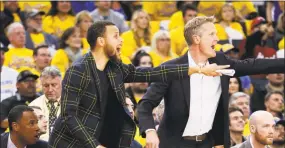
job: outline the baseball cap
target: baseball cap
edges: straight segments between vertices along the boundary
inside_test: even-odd
[[[8,51],[8,48],[5,46],[4,45],[1,41],[0,43],[0,50],[6,52]]]
[[[229,53],[231,51],[235,52],[239,52],[239,49],[234,47],[232,44],[224,44],[222,45],[220,50],[225,53]]]
[[[45,12],[44,11],[40,11],[36,9],[32,9],[26,13],[26,18],[35,17],[37,15],[45,15]]]
[[[24,80],[29,77],[33,77],[35,80],[39,78],[38,76],[34,74],[30,71],[28,70],[23,70],[25,71],[21,71],[17,77],[17,82],[20,82]]]

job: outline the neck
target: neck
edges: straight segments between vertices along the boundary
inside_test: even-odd
[[[202,53],[201,52],[199,48],[199,45],[192,45],[188,48],[190,49],[189,51],[191,55],[192,58],[196,64],[203,64],[207,62],[208,58],[209,57],[207,57]]]
[[[103,48],[95,48],[95,50],[94,48],[92,52],[91,50],[93,57],[94,57],[97,69],[101,70],[102,71],[104,70],[106,66],[108,61],[109,61],[109,59],[104,52]]]
[[[11,45],[15,48],[23,48],[23,46],[22,45],[12,44]]]
[[[24,148],[26,146],[25,142],[22,141],[14,132],[10,132],[11,141],[12,141],[14,145],[18,148]]]
[[[144,35],[144,29],[139,28],[138,27],[136,31],[138,35],[141,39]]]
[[[278,84],[268,83],[268,87],[272,90],[284,91],[282,90],[284,90],[284,86],[281,82],[281,84]]]
[[[250,139],[253,146],[253,148],[263,148],[266,146],[262,144],[258,142],[257,142],[253,136],[250,136],[251,139]]]
[[[161,56],[165,58],[166,57],[168,57],[169,53],[168,51],[170,50],[161,49],[157,49],[157,53]]]
[[[109,10],[106,10],[98,9],[99,14],[102,16],[109,16]]]
[[[40,67],[36,65],[35,68],[38,72],[42,73],[42,72],[44,68],[40,68]]]
[[[57,12],[57,16],[60,17],[58,18],[62,20],[65,19],[68,14],[66,13],[59,12],[58,14]]]
[[[80,33],[80,37],[82,38],[86,38],[87,36],[87,31],[82,30],[84,29],[79,29],[81,30]]]
[[[225,27],[230,26],[230,21],[222,21],[219,23],[223,26],[227,26]]]
[[[279,117],[277,112],[273,111],[269,109],[266,110],[266,111],[272,114],[273,117]]]
[[[234,143],[238,144],[242,143],[242,132],[238,132],[230,131],[230,136]]]
[[[78,52],[80,49],[73,47],[69,47],[74,54]]]

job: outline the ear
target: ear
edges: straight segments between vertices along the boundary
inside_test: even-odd
[[[252,125],[250,127],[250,131],[251,133],[255,133],[256,131],[256,127]]]
[[[192,37],[194,45],[195,44],[200,44],[201,39],[200,36],[196,35],[193,35]]]
[[[104,46],[105,44],[105,39],[102,37],[98,37],[97,40],[97,44],[101,46]]]
[[[19,125],[15,122],[12,122],[12,127],[14,131],[19,131],[20,129]]]
[[[16,84],[16,88],[19,89],[20,85],[20,83],[18,81]]]

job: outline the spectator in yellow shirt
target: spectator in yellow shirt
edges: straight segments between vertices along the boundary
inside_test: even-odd
[[[123,55],[131,59],[132,59],[133,54],[137,51],[138,48],[145,46],[150,46],[151,42],[151,36],[152,38],[150,27],[150,19],[148,15],[145,11],[141,10],[137,10],[139,11],[135,11],[132,17],[131,24],[131,30],[124,32],[121,36],[123,39],[123,43],[121,51]]]
[[[51,6],[51,2],[49,1],[43,0],[45,1],[41,0],[36,1],[38,2],[33,1],[33,2],[24,1],[18,2],[19,4],[19,8],[20,6],[21,11],[30,11],[32,9],[36,9],[41,11],[45,11],[43,12],[48,13],[49,9],[50,11]]]
[[[93,23],[94,22],[89,12],[84,10],[84,11],[79,12],[76,16],[75,25],[79,28],[80,32],[80,35],[82,39],[83,49],[89,49],[90,47],[90,46],[87,41],[86,36],[87,38],[87,33],[88,29]]]
[[[75,18],[72,10],[71,3],[72,2],[66,1],[52,1],[51,4],[52,4],[51,8],[49,12],[43,21],[43,30],[48,33],[51,34],[56,35],[54,36],[60,37],[62,34],[66,29],[74,26]]]
[[[220,11],[223,5],[226,3],[225,0],[221,0],[219,1],[199,1],[198,6],[198,11],[204,15],[207,16],[212,16],[218,13],[218,11]]]
[[[158,66],[163,63],[167,61],[178,57],[177,55],[172,52],[170,42],[170,37],[169,32],[164,30],[159,30],[161,31],[156,32],[153,37],[152,42],[152,49],[149,53],[153,60],[153,65],[154,67]]]
[[[54,52],[58,47],[58,39],[54,36],[43,31],[42,24],[42,19],[45,14],[43,11],[40,11],[36,9],[32,9],[26,13],[26,25],[27,29],[26,36],[26,47],[30,49],[33,49],[39,45],[45,44],[48,45]]]
[[[25,30],[22,24],[18,22],[15,22],[8,26],[7,33],[8,38],[10,42],[10,43],[9,47],[8,45],[9,51],[5,53],[5,58],[4,65],[8,67],[12,68],[16,70],[20,69],[22,67],[28,67],[33,68],[34,66],[33,55],[33,51],[30,49],[25,48],[25,41],[26,39],[25,34]]]
[[[162,2],[142,2],[143,4],[143,8],[149,15],[152,21],[153,20],[159,21],[164,20],[168,20],[171,15],[175,12],[177,11],[176,6],[176,2],[174,1],[166,1]]]
[[[171,44],[171,48],[173,52],[174,53],[179,56],[183,55],[183,52],[182,52],[185,47],[187,47],[187,44],[184,37],[184,25],[182,26],[180,26],[170,31]],[[182,10],[184,24],[185,24],[190,20],[197,16],[197,8],[192,4],[184,4]]]
[[[215,26],[218,31],[217,34],[220,40],[227,40],[232,39],[241,40],[246,37],[245,36],[241,24],[238,22],[236,22],[236,17],[237,19],[235,8],[229,3],[224,4],[221,9],[217,15],[217,23],[215,23]]]
[[[79,29],[75,27],[70,27],[72,28],[68,28],[63,34],[61,38],[60,45],[59,44],[60,49],[57,50],[52,60],[51,64],[52,66],[56,66],[61,72],[61,73],[65,73],[65,72],[74,61],[75,61],[88,51],[87,49],[82,49],[82,42]]]

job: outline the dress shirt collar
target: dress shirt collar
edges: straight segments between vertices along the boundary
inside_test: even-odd
[[[7,148],[17,148],[13,142],[12,142],[11,138],[10,134],[11,136],[10,132],[9,134],[7,146]],[[26,146],[24,147],[26,148]]]

